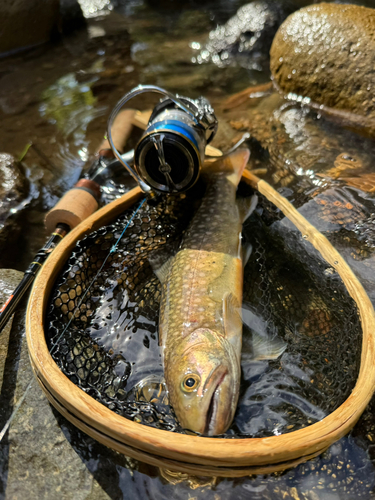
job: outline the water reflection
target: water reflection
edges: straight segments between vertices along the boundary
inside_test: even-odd
[[[83,13],[86,18],[90,18],[95,17],[99,15],[108,14],[113,8],[110,0],[78,0],[81,7]]]
[[[105,112],[106,108],[96,106],[97,100],[94,96],[90,86],[99,78],[94,77],[84,82],[78,82],[75,74],[71,73],[62,77],[55,83],[43,92],[42,97],[43,103],[40,107],[40,113],[56,124],[57,128],[67,136],[72,135],[75,145],[81,145],[86,144],[86,132],[88,124],[95,118],[101,115]],[[100,59],[96,65],[97,67],[103,65]]]
[[[110,109],[122,94],[140,82],[158,83],[187,95],[202,93],[217,102],[231,91],[243,89],[253,77],[244,69],[219,70],[212,65],[196,65],[191,60],[217,24],[224,24],[245,1],[188,3],[182,7],[178,2],[163,2],[154,9],[152,1],[118,1],[117,13],[127,16],[91,20],[96,38],[90,40],[82,34],[46,51],[40,49],[24,57],[1,62],[2,147],[17,155],[29,140],[35,140],[60,168],[65,190],[76,180],[82,162],[101,140],[105,126],[104,107]],[[7,498],[26,497],[38,485],[43,484],[34,498],[62,497],[89,498],[176,498],[223,499],[242,498],[329,499],[374,498],[374,401],[368,408],[351,434],[334,445],[322,456],[283,474],[237,479],[196,479],[170,473],[124,457],[100,445],[73,427],[56,412],[52,412],[39,392],[38,397],[29,399],[1,449],[0,481],[7,490]],[[297,106],[281,108],[279,115],[274,115],[275,108],[264,103],[265,112],[259,107],[242,118],[251,126],[253,167],[268,169],[267,178],[299,206],[304,206],[320,229],[325,231],[355,269],[371,296],[375,300],[372,217],[374,201],[364,177],[373,171],[374,144]],[[25,267],[44,240],[43,213],[55,202],[63,190],[56,180],[46,175],[39,159],[33,156],[26,159],[38,184],[35,188],[35,201],[25,217],[25,235],[16,245],[12,239],[7,252],[11,267]],[[33,377],[26,355],[19,365],[19,352],[23,325],[12,338],[7,352],[8,378],[2,379],[2,394],[8,398],[5,408],[8,413],[15,386],[14,374],[17,370],[22,381]],[[362,167],[345,179],[339,171],[330,172],[337,157],[345,152],[360,160]],[[232,120],[239,124],[242,110],[237,110],[231,115],[221,115],[223,133],[218,138],[217,146],[226,147],[238,131],[226,123]],[[340,218],[341,207],[337,207],[336,218],[330,217],[329,202],[333,204],[341,195],[354,209],[348,210],[352,218]],[[83,462],[88,472],[85,476],[69,474],[62,457],[69,457],[77,470]],[[97,15],[109,2],[89,2],[87,15]],[[52,479],[61,477],[62,490],[52,490]],[[92,64],[98,61],[102,64],[100,73],[89,73]],[[66,437],[51,431],[57,421]],[[74,449],[73,459],[64,446],[64,442]],[[83,152],[82,160],[77,165],[77,149]],[[12,454],[8,473],[8,453]],[[39,425],[32,419],[40,415]],[[333,188],[331,192],[321,193],[328,187]],[[46,470],[57,473],[44,476]]]
[[[169,497],[178,500],[187,498],[201,500],[262,499],[279,500],[280,498],[288,500],[351,500],[355,498],[372,499],[372,491],[375,486],[375,468],[371,463],[360,439],[350,436],[344,438],[319,457],[283,473],[253,476],[238,479],[193,476],[147,465],[111,451],[86,436],[62,418],[58,413],[54,412],[64,434],[76,452],[110,498],[132,498],[161,500]]]

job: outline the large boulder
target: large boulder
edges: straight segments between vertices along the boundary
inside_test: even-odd
[[[306,7],[289,16],[279,29],[273,41],[270,53],[270,67],[276,85],[285,93],[292,93],[309,98],[318,105],[324,105],[339,111],[346,111],[359,116],[373,128],[375,120],[375,81],[374,77],[375,57],[375,10],[354,5],[320,3],[322,4]]]
[[[84,16],[78,0],[0,0],[0,55],[5,55],[35,46],[46,42],[60,34],[68,34],[77,29],[82,27],[86,24]]]
[[[20,48],[30,47],[48,41],[57,23],[59,12],[59,0],[2,0],[0,3],[0,54],[10,52]]]

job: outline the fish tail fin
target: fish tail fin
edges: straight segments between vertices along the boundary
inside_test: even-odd
[[[233,183],[233,185],[237,186],[241,180],[242,174],[248,162],[250,154],[250,150],[241,148],[243,149],[238,149],[228,155],[224,155],[224,156],[213,163],[205,164],[204,171],[208,173],[228,172],[228,180]]]

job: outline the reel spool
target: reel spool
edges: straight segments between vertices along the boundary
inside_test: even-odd
[[[208,100],[202,97],[195,100],[185,97],[176,96],[157,86],[144,86],[140,85],[125,95],[117,104],[109,117],[107,138],[115,156],[136,180],[144,192],[149,193],[154,191],[164,193],[182,192],[190,188],[198,179],[205,156],[206,145],[212,140],[216,133],[218,125],[218,121]],[[132,159],[135,168],[130,167],[129,157],[130,153],[122,155],[118,152],[113,143],[111,131],[114,120],[121,108],[131,99],[146,92],[161,93],[163,97],[153,110],[146,129],[135,149]]]

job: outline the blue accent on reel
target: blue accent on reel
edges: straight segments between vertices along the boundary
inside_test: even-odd
[[[158,131],[171,132],[175,132],[184,136],[199,150],[197,139],[196,139],[194,130],[191,127],[180,121],[174,120],[165,120],[160,122],[159,122],[150,127],[151,128],[147,131],[152,133]]]

